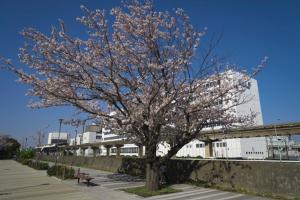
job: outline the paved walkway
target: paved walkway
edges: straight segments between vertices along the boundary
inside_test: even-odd
[[[118,174],[85,168],[81,168],[81,171],[87,173],[96,178],[91,181],[93,184],[88,188],[84,183],[76,184],[76,180],[70,180],[62,181],[52,177],[47,177],[44,171],[38,171],[22,165],[14,161],[6,160],[0,160],[0,199],[7,200],[27,199],[34,200],[72,200],[114,200],[112,199],[121,200],[182,200],[180,199],[189,200],[265,200],[265,198],[256,197],[235,193],[228,192],[205,188],[196,187],[191,185],[181,184],[175,185],[174,187],[184,190],[182,192],[146,198],[139,197],[135,195],[126,193],[119,190],[124,188],[140,186],[144,185],[144,180],[126,175]]]
[[[112,191],[103,187],[88,187],[81,185],[76,184],[77,180],[62,181],[53,177],[48,177],[44,171],[35,170],[27,166],[24,166],[17,162],[10,160],[0,160],[0,199],[3,200],[62,200],[111,200],[115,199],[126,200],[130,200],[141,199],[139,198],[135,198],[134,195],[128,194],[122,191]],[[105,172],[101,172],[101,174],[105,175]]]

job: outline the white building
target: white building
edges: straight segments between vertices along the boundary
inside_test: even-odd
[[[85,132],[81,135],[83,135],[82,138],[82,144],[93,143],[101,142],[102,140],[102,135],[101,133],[88,131],[89,132]]]
[[[262,159],[267,158],[268,154],[267,155],[266,141],[265,137],[256,137],[254,138],[248,138],[230,139],[226,139],[219,142],[217,142],[213,143],[213,156],[217,158],[226,158],[224,157],[233,158],[256,159]]]
[[[213,157],[218,158],[226,158],[224,157],[233,158],[256,159],[263,159],[268,157],[266,138],[264,137],[258,137],[256,138],[250,138],[228,139],[224,139],[213,143]],[[259,93],[257,81],[251,77],[247,84],[247,90],[240,96],[247,98],[252,97],[246,103],[239,105],[235,106],[232,111],[235,116],[238,117],[251,114],[251,112],[257,113],[253,121],[253,126],[263,125],[262,113],[260,103]],[[188,144],[183,147],[175,156],[182,157],[205,157],[205,143],[198,140],[193,140]],[[241,74],[238,72],[233,71],[229,71],[229,76],[232,76],[233,80],[238,78]],[[216,130],[222,127],[215,127]],[[224,105],[224,101],[222,106],[227,106],[229,105]]]
[[[213,157],[218,158],[226,158],[224,157],[233,158],[256,159],[263,159],[268,156],[266,138],[264,137],[259,137],[257,138],[224,139],[223,140],[214,142],[212,149]],[[246,83],[248,88],[241,96],[246,98],[251,97],[251,99],[246,103],[234,107],[232,113],[238,117],[248,115],[253,111],[257,114],[253,122],[253,126],[263,125],[259,94],[257,81],[252,78]],[[122,136],[113,134],[107,129],[102,129],[101,133],[95,129],[97,129],[95,124],[92,128],[88,128],[89,130],[82,135],[81,140],[79,135],[76,144],[88,143],[92,143],[104,141],[110,141],[121,140]],[[193,140],[177,152],[176,157],[205,157],[205,146],[204,142],[197,140]],[[121,149],[121,155],[138,155],[138,147],[133,144],[126,144]],[[158,145],[157,155],[165,155],[170,147],[166,142]],[[238,80],[241,73],[229,70],[224,75],[229,76],[234,80]],[[106,149],[102,146],[100,150],[100,155],[106,155]],[[116,152],[116,148],[111,148],[111,153],[113,156]],[[230,106],[230,102],[222,102],[223,106]],[[88,149],[86,155],[90,155],[92,151]],[[220,127],[215,127],[215,129],[222,128]],[[209,84],[213,87],[214,84]]]
[[[75,145],[76,145],[76,139],[74,138],[70,138],[69,140],[69,144],[70,146]]]
[[[64,144],[68,143],[68,133],[64,132],[52,132],[48,133],[48,142],[49,146],[51,144],[55,144],[59,143],[60,144]]]

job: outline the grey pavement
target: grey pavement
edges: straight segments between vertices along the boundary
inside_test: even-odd
[[[140,178],[132,177],[128,175],[120,174],[85,168],[81,168],[81,172],[89,173],[93,178],[91,187],[87,187],[84,183],[77,184],[77,180],[67,180],[63,181],[46,175],[45,171],[41,171],[35,170],[11,160],[0,160],[0,200],[32,199],[49,200],[53,199],[58,200],[62,199],[83,200],[92,200],[96,199],[101,200],[136,200],[140,199],[149,200],[178,200],[182,199],[187,200],[266,200],[266,198],[252,196],[207,188],[203,188],[185,184],[179,184],[172,186],[175,188],[181,189],[182,192],[145,198],[123,192],[121,189],[140,186],[144,185],[144,180]]]
[[[85,185],[77,185],[77,180],[63,181],[53,177],[48,177],[45,171],[41,171],[30,168],[12,160],[0,160],[0,200],[70,200],[106,200],[115,199],[126,200],[130,200],[141,199],[134,196],[136,195],[128,194],[122,191],[114,191],[101,186],[97,187],[88,187]],[[100,174],[106,177],[107,173],[101,171]],[[91,171],[91,176],[93,173]]]

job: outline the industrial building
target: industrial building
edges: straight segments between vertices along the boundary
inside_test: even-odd
[[[57,144],[67,144],[69,142],[68,139],[68,133],[64,132],[50,132],[48,135],[48,143],[47,143],[48,145]]]
[[[185,145],[176,155],[178,157],[200,157],[207,158],[205,157],[226,158],[224,157],[232,158],[255,159],[264,159],[268,157],[267,140],[265,137],[230,139],[226,139],[226,133],[224,133],[224,139],[213,142],[212,149],[212,155],[205,155],[205,143],[196,139]],[[259,96],[258,85],[255,79],[251,78],[247,83],[247,89],[241,96],[247,97],[252,96],[250,100],[243,104],[235,106],[232,112],[236,117],[248,115],[252,112],[256,112],[256,116],[253,122],[253,126],[263,125],[262,115]],[[124,139],[122,136],[113,134],[107,129],[101,129],[96,125],[92,125],[87,127],[86,131],[83,134],[79,134],[76,139],[72,139],[70,144],[82,144],[95,143],[103,141],[115,141]],[[121,155],[138,155],[138,147],[133,144],[125,144],[121,149]],[[162,155],[166,154],[169,148],[167,143],[162,143],[158,145],[157,155]],[[231,76],[233,80],[241,75],[240,72],[230,70],[226,72],[225,76]],[[98,154],[101,155],[106,155],[106,148],[100,147]],[[85,149],[84,155],[93,155],[93,150],[91,149]],[[110,152],[111,156],[116,153],[116,149],[111,147]],[[83,155],[83,150],[77,150],[77,155]],[[222,106],[228,106],[229,102],[221,102]],[[212,127],[215,129],[220,129],[223,127]],[[210,126],[207,130],[211,129]]]

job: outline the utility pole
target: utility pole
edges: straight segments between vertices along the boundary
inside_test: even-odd
[[[82,132],[83,134],[85,130],[85,128],[86,120],[83,120],[83,124],[82,122],[83,126],[82,129],[83,127]]]
[[[77,129],[76,127],[75,134],[75,144],[73,145],[77,145]]]
[[[57,153],[55,161],[55,167],[57,165],[58,155],[58,146],[60,142],[60,139],[61,127],[63,120],[61,117],[59,120],[59,129],[58,138],[56,146],[56,153]]]
[[[84,119],[82,124],[83,126],[82,129],[83,127],[82,132],[80,139],[80,143],[81,145],[83,135],[85,131],[85,128],[86,120],[85,121]]]
[[[58,140],[58,145],[60,142],[60,137],[61,131],[61,127],[63,120],[61,117],[59,120],[59,127]]]
[[[281,160],[281,150],[279,146],[279,142],[278,138],[277,129],[276,125],[278,124],[275,124],[281,120],[279,119],[278,118],[274,125],[275,136],[276,138],[276,143],[275,143],[277,147],[278,152],[279,150],[280,158],[280,162]],[[273,158],[274,160],[275,156],[273,144],[272,143]]]

